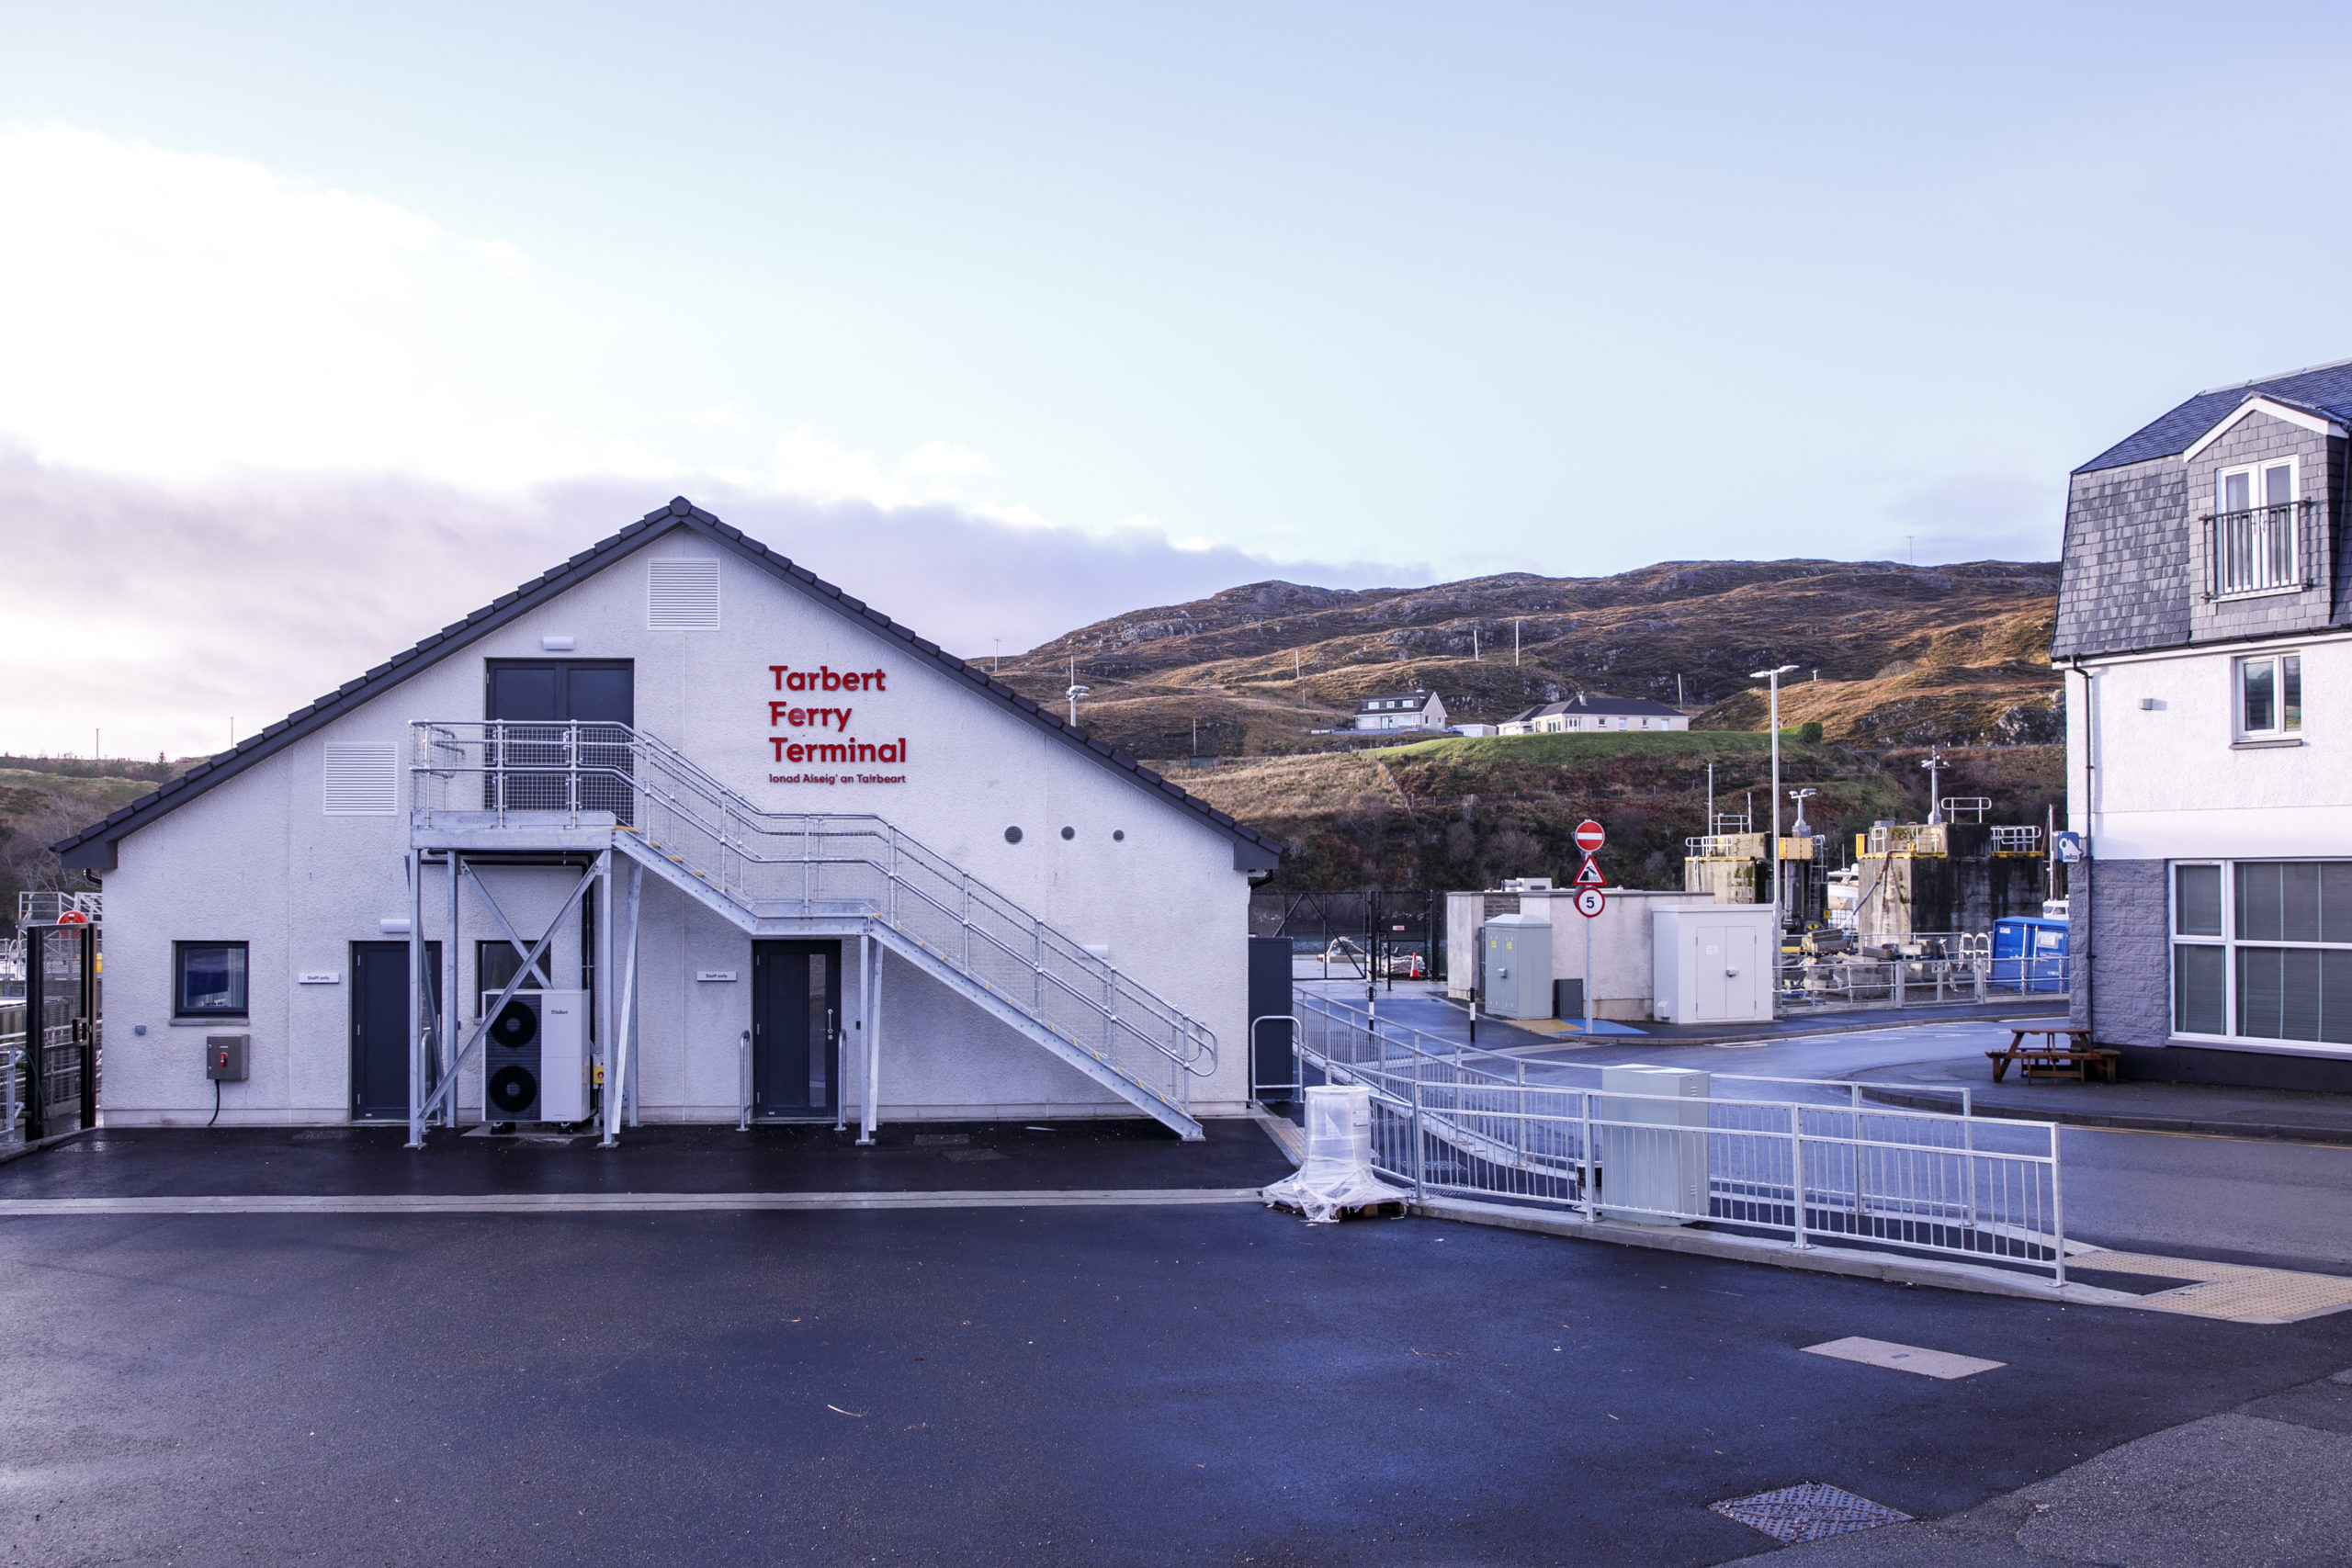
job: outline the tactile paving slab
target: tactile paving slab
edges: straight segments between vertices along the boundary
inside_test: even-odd
[[[2352,1308],[2352,1278],[2092,1249],[2078,1256],[2083,1267],[2096,1271],[2192,1280],[2198,1281],[2141,1297],[2138,1304],[2152,1309],[2252,1323],[2286,1323]]]
[[[1809,1541],[1910,1520],[1913,1517],[1829,1484],[1808,1483],[1711,1505],[1712,1510],[1787,1543]]]

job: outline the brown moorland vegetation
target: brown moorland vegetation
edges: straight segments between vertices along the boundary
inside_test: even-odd
[[[2049,743],[2062,739],[2055,679],[2047,663],[2059,568],[2053,563],[1979,562],[1929,568],[1804,559],[1770,562],[1672,562],[1599,579],[1508,574],[1419,589],[1336,590],[1277,581],[1249,584],[1190,604],[1136,611],[1065,635],[1001,665],[1002,678],[1042,701],[1058,701],[1072,667],[1093,693],[1080,715],[1089,731],[1137,757],[1234,756],[1329,749],[1333,740],[1306,732],[1345,723],[1358,698],[1376,690],[1427,689],[1441,694],[1455,721],[1496,722],[1526,706],[1575,694],[1645,697],[1685,707],[1706,728],[1762,729],[1766,706],[1746,676],[1758,667],[1798,664],[1783,703],[1784,726],[1818,718],[1828,739],[1869,745]]]

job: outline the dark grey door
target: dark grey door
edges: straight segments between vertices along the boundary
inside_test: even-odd
[[[618,728],[634,724],[633,664],[626,660],[489,660],[486,666],[485,718],[505,724],[502,744],[493,748],[495,802],[512,809],[579,809],[614,812],[623,823],[632,822],[632,756]]]
[[[753,1073],[753,1114],[760,1117],[808,1119],[833,1116],[839,1104],[840,943],[836,942],[762,942],[753,943],[752,992]]]
[[[351,943],[350,993],[352,1115],[355,1120],[405,1120],[408,1113],[408,943],[397,942],[362,942]],[[441,987],[440,942],[426,942],[425,956],[430,999],[427,1022],[436,1040]],[[428,1092],[437,1077],[437,1050],[428,1053]]]

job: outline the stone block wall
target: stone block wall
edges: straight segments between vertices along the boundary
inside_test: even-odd
[[[2128,1047],[2162,1048],[2170,1035],[2170,958],[2165,863],[2159,860],[2106,860],[2087,862],[2074,867],[2069,949],[2075,954],[2070,1021],[2093,1028],[2098,1043]]]

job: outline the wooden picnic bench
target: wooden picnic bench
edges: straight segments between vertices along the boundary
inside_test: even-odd
[[[2021,1079],[2030,1081],[2037,1076],[2051,1077],[2070,1077],[2079,1082],[2093,1071],[2104,1081],[2115,1081],[2120,1052],[2089,1043],[2090,1028],[2067,1025],[2028,1024],[2011,1026],[2011,1040],[2007,1047],[1985,1052],[1992,1064],[1994,1082],[2001,1081],[2011,1061],[2018,1064]],[[2029,1037],[2038,1037],[2041,1043],[2028,1043]]]

